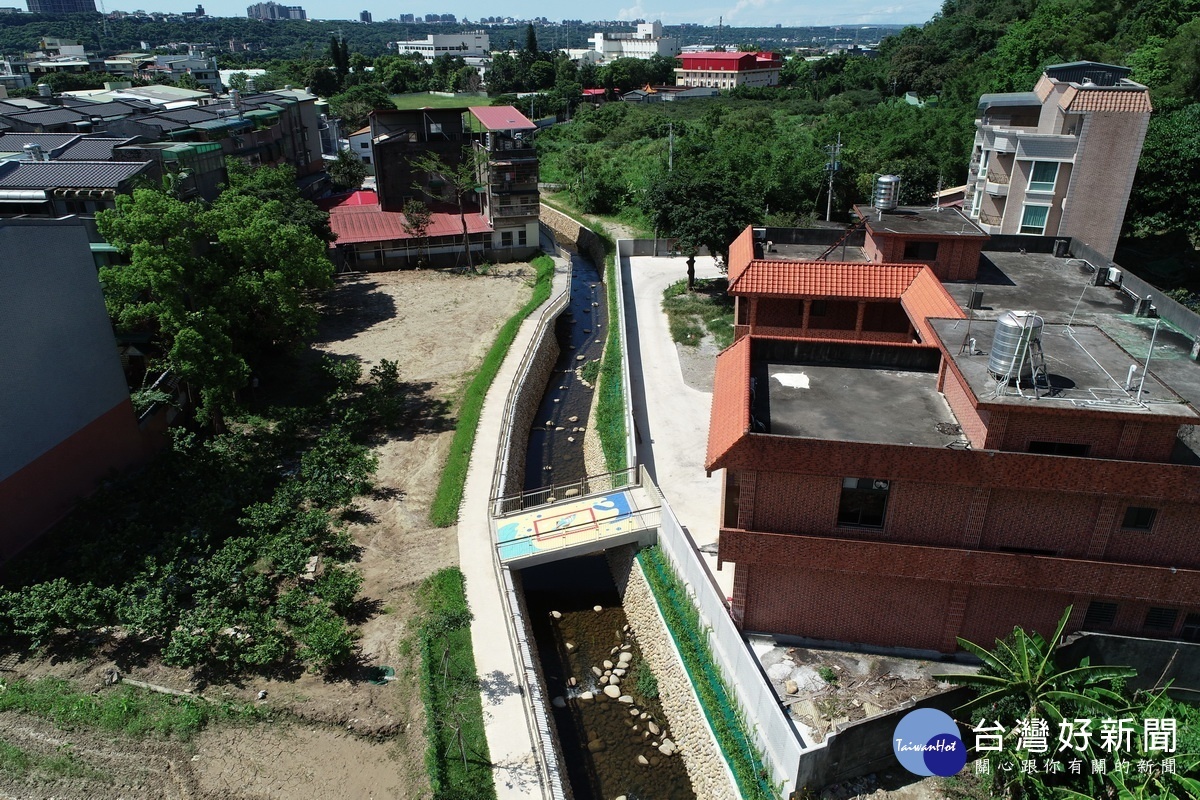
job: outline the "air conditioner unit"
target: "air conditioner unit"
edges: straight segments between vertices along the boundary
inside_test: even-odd
[[[1121,285],[1123,276],[1121,270],[1115,267],[1109,267],[1107,270],[1107,282],[1112,285],[1119,286]]]

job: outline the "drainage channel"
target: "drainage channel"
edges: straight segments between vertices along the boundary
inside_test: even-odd
[[[604,555],[579,557],[520,571],[529,618],[551,704],[551,710],[574,800],[694,800],[696,796],[681,756],[675,750],[671,729],[654,692],[639,675],[646,669],[635,635],[631,630]]]
[[[606,291],[597,266],[577,252],[563,251],[571,260],[571,301],[556,320],[555,333],[560,353],[529,432],[524,487],[526,491],[581,480],[586,476],[583,442],[594,392],[579,376],[586,364],[601,357],[607,322]]]

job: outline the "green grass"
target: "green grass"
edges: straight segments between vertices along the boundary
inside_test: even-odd
[[[474,441],[485,397],[524,319],[550,297],[555,263],[548,255],[539,255],[530,261],[536,276],[531,297],[502,327],[475,375],[464,392],[446,465],[442,473],[431,507],[430,518],[433,524],[440,527],[452,525],[457,521]]]
[[[748,736],[750,725],[736,705],[728,685],[716,666],[708,640],[708,633],[701,623],[699,614],[687,590],[657,546],[641,550],[638,559],[701,703],[702,708],[738,786],[740,796],[749,800],[777,800],[780,793],[772,784],[771,777],[761,754]]]
[[[397,109],[406,110],[428,107],[433,108],[460,108],[472,106],[488,106],[492,104],[489,97],[474,96],[446,97],[424,93],[411,93],[409,94],[396,94],[389,97]]]
[[[561,212],[576,219],[583,220],[593,231],[598,226],[621,224],[631,229],[639,238],[650,239],[654,238],[654,232],[642,213],[632,206],[624,208],[616,216],[587,214],[580,209],[568,190],[551,193],[543,193],[540,197],[541,201]]]
[[[726,294],[727,282],[725,278],[696,281],[694,292],[687,292],[685,280],[677,281],[664,291],[663,307],[668,316],[670,330],[673,341],[693,347],[699,346],[707,330],[722,350],[732,344],[734,332],[734,300]]]
[[[598,358],[585,363],[580,372],[582,380],[587,383],[593,386],[596,384],[600,371],[601,362]]]
[[[29,753],[4,741],[0,741],[0,773],[16,777],[34,776],[55,779],[84,779],[95,782],[111,783],[111,777],[79,761],[75,755],[65,748],[60,748],[57,754],[50,756],[40,756]]]
[[[427,578],[418,589],[417,598],[420,610],[418,636],[421,659],[420,674],[421,693],[426,715],[426,764],[435,800],[493,800],[496,796],[484,726],[481,697],[472,647],[470,627],[471,616],[467,605],[463,574],[456,568],[446,568]]]
[[[81,692],[67,681],[54,677],[45,677],[33,681],[20,679],[5,684],[0,694],[0,712],[17,711],[48,720],[61,729],[90,728],[136,737],[156,735],[186,742],[213,721],[251,721],[265,719],[265,714],[252,704],[214,704],[195,698],[181,698],[123,686],[93,694]]]

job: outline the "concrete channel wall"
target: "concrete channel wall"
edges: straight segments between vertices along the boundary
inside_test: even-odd
[[[708,725],[699,701],[645,576],[635,557],[636,546],[624,546],[607,552],[608,563],[641,652],[657,681],[663,710],[669,720],[673,739],[678,745],[696,796],[705,800],[739,800],[736,784]]]

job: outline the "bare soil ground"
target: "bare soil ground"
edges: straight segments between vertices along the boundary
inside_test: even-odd
[[[76,680],[83,688],[101,687],[101,675],[115,663],[130,677],[210,697],[254,701],[260,689],[268,693],[262,703],[294,716],[294,721],[268,725],[215,727],[187,744],[121,738],[82,730],[62,731],[42,721],[10,713],[0,716],[0,741],[32,755],[38,764],[21,774],[0,768],[0,798],[228,798],[232,800],[312,798],[422,798],[430,794],[423,766],[423,718],[413,659],[403,645],[416,585],[435,570],[458,563],[455,528],[432,528],[427,515],[453,433],[453,413],[465,384],[494,340],[498,328],[530,296],[532,274],[526,265],[504,265],[485,276],[467,277],[432,271],[385,273],[343,278],[327,298],[316,351],[336,356],[358,356],[367,369],[385,358],[399,361],[402,378],[429,412],[421,425],[378,446],[377,493],[360,501],[360,513],[350,529],[362,550],[363,593],[374,609],[361,621],[358,659],[339,674],[327,678],[305,674],[278,680],[252,679],[240,685],[206,686],[193,683],[190,674],[135,655],[116,658],[111,649],[82,660],[32,656],[16,665],[15,676],[58,675]],[[367,683],[368,670],[380,664],[395,667],[397,679],[384,687]],[[45,760],[62,753],[71,753],[75,768]]]

